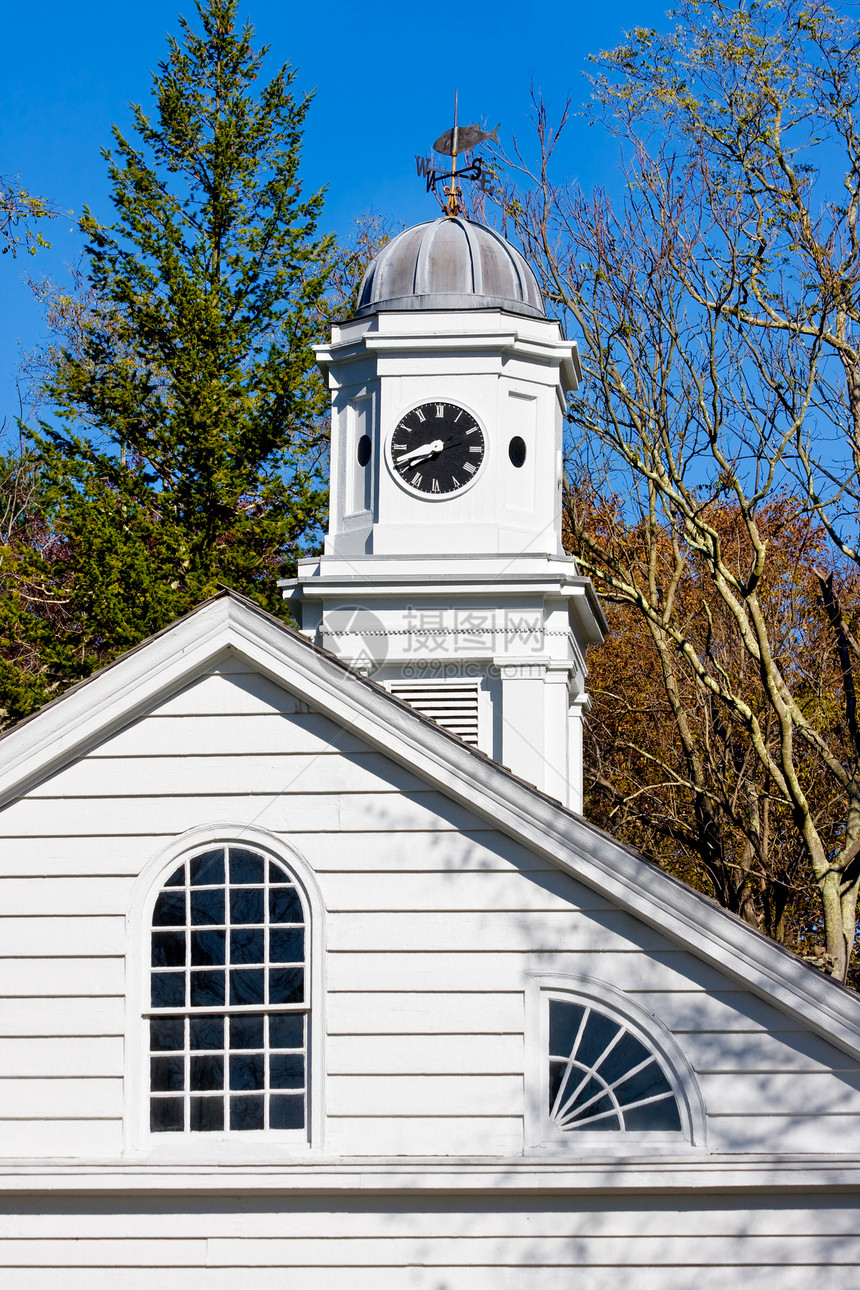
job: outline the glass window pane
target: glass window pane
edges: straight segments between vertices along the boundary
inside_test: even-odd
[[[150,1048],[155,1051],[183,1050],[184,1046],[184,1017],[161,1017],[150,1020]]]
[[[151,962],[153,967],[166,967],[185,966],[185,931],[175,932],[153,932],[152,937]]]
[[[292,884],[294,880],[290,874],[278,864],[270,861],[268,868],[269,880],[270,884]]]
[[[211,885],[223,885],[225,880],[223,848],[219,848],[205,853],[192,859],[190,863],[190,882],[192,886]]]
[[[190,1088],[195,1091],[210,1090],[223,1090],[224,1084],[224,1065],[223,1056],[192,1056],[190,1060]]]
[[[269,889],[269,911],[270,921],[274,923],[303,923],[303,916],[301,904],[297,891],[294,887]]]
[[[190,1102],[190,1127],[192,1131],[221,1131],[224,1127],[224,1109],[223,1098],[215,1097],[191,1097]]]
[[[304,997],[304,972],[302,968],[278,968],[269,970],[269,1004],[286,1004],[302,1002]]]
[[[189,1046],[192,1051],[207,1050],[221,1050],[224,1046],[224,1016],[213,1016],[197,1015],[189,1017]]]
[[[584,1132],[619,1132],[623,1127],[617,1112],[607,1096],[594,1103],[577,1118],[567,1126],[573,1130],[580,1130]]]
[[[181,864],[164,884],[165,887],[177,887],[185,885],[186,869],[184,864]]]
[[[173,1131],[184,1131],[184,1098],[152,1098],[150,1104],[150,1127],[152,1132]]]
[[[270,1099],[270,1128],[279,1130],[300,1129],[304,1128],[304,1099],[302,1095],[294,1096],[272,1095]]]
[[[628,1032],[619,1040],[605,1060],[599,1067],[600,1073],[607,1082],[613,1082],[642,1062],[652,1056],[642,1043]]]
[[[226,932],[219,930],[208,930],[191,932],[191,966],[223,965],[225,960],[225,944]]]
[[[614,1090],[617,1098],[622,1105],[634,1102],[663,1093],[671,1092],[671,1088],[665,1076],[656,1061],[652,1060],[650,1064],[634,1075],[618,1083]]]
[[[240,1016],[236,1015],[230,1018],[230,1047],[234,1049],[262,1049],[264,1045],[264,1019],[263,1015]]]
[[[243,1095],[230,1097],[230,1130],[258,1130],[263,1128],[263,1095],[252,1096]]]
[[[590,1076],[580,1088],[584,1073],[575,1068],[571,1072],[559,1110],[562,1118],[566,1120],[577,1116],[581,1108],[592,1099],[602,1094],[605,1086]],[[584,1114],[593,1115],[593,1101]],[[568,1100],[576,1093],[575,1102],[568,1104]]]
[[[230,1057],[230,1090],[248,1091],[264,1088],[264,1068],[263,1053],[245,1053],[237,1054],[233,1053]]]
[[[668,1097],[658,1102],[649,1103],[644,1106],[623,1111],[625,1126],[630,1131],[679,1132],[682,1128],[677,1104],[674,1097]]]
[[[274,1049],[295,1049],[304,1047],[304,1016],[300,1014],[274,1014],[269,1017],[269,1039],[270,1047]]]
[[[587,1067],[592,1067],[621,1028],[617,1022],[603,1014],[592,1011],[588,1017],[580,1044],[576,1054],[577,1060]]]
[[[232,930],[230,938],[230,961],[234,964],[263,964],[265,955],[264,944],[264,932],[262,928],[256,929],[243,928]]]
[[[152,1092],[180,1092],[184,1090],[184,1058],[180,1055],[150,1057],[150,1084]]]
[[[156,901],[153,917],[153,926],[184,926],[186,922],[186,913],[185,894],[184,890],[173,892],[161,892]]]
[[[235,924],[259,924],[264,922],[264,891],[260,888],[231,888],[230,895],[231,921]]]
[[[151,977],[151,1007],[183,1007],[185,1003],[185,974],[173,972],[152,972]]]
[[[270,1068],[270,1087],[280,1089],[294,1089],[299,1090],[304,1088],[304,1055],[300,1053],[287,1053],[285,1054],[274,1054],[269,1058]]]
[[[225,975],[223,971],[201,970],[191,972],[191,1006],[212,1007],[223,1006],[225,1001]]]
[[[230,847],[230,885],[244,885],[253,884],[262,885],[264,881],[264,862],[262,857],[255,853],[242,849]]]
[[[270,963],[302,963],[304,959],[304,928],[282,928],[272,927],[270,931]]]
[[[264,986],[264,973],[262,969],[239,969],[230,971],[230,1004],[236,1006],[260,1004],[264,1002],[263,994]]]
[[[550,1056],[568,1058],[571,1054],[585,1009],[581,1005],[555,1000],[550,1000]]]
[[[223,925],[225,921],[225,913],[224,890],[220,889],[192,889],[190,893],[190,921],[194,926],[207,925]]]

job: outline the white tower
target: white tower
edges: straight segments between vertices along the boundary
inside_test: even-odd
[[[562,430],[566,390],[575,389],[580,373],[576,346],[564,340],[558,323],[547,319],[533,273],[520,254],[494,231],[450,215],[409,229],[391,241],[367,269],[355,318],[333,328],[331,343],[316,350],[332,390],[331,516],[323,557],[301,563],[296,580],[282,584],[306,634],[547,793],[581,810],[585,648],[602,640],[606,624],[590,583],[561,548]]]

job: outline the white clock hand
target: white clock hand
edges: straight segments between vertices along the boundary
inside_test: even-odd
[[[416,461],[428,458],[442,451],[444,446],[443,441],[437,439],[420,447],[416,448],[394,460],[395,466],[399,466],[412,461]]]

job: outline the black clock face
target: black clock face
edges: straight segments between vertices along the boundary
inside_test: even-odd
[[[401,419],[391,438],[389,449],[391,463],[398,478],[409,488],[429,497],[451,494],[467,486],[475,477],[484,458],[485,446],[483,433],[472,415],[449,401],[424,404],[412,410]]]

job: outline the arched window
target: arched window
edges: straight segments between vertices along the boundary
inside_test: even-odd
[[[294,876],[279,860],[243,845],[218,845],[192,855],[174,870],[156,898],[151,925],[150,1006],[148,1012],[150,1129],[154,1133],[187,1133],[280,1130],[304,1137],[307,1121],[309,1002],[306,901]]]
[[[693,1072],[671,1035],[660,1022],[620,992],[602,982],[584,978],[536,977],[530,985],[530,1029],[529,1126],[530,1145],[545,1148],[576,1148],[621,1154],[639,1149],[650,1152],[705,1144],[705,1111]]]

